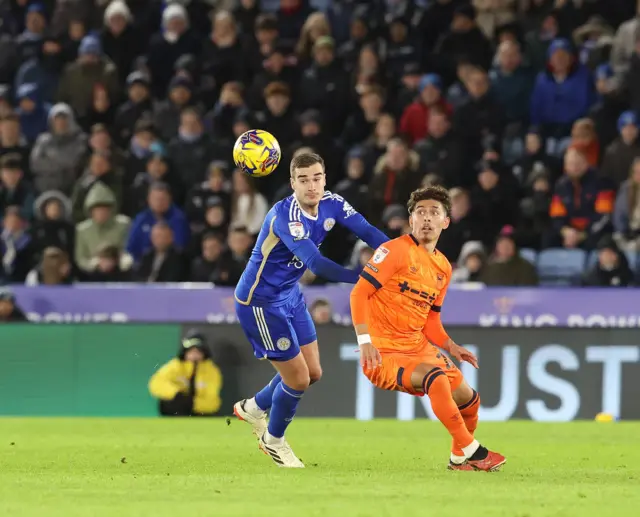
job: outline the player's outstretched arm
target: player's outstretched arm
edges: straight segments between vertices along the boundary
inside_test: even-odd
[[[342,213],[337,219],[338,223],[347,228],[370,247],[376,249],[390,239],[385,234],[371,224],[347,202],[343,200],[343,203],[339,209]]]
[[[325,257],[321,254],[315,244],[305,234],[299,235],[298,233],[297,226],[289,226],[300,223],[293,222],[289,223],[280,221],[277,217],[273,227],[276,234],[290,251],[301,261],[305,264],[310,271],[316,275],[333,282],[338,282],[354,284],[358,281],[358,272],[345,268]]]

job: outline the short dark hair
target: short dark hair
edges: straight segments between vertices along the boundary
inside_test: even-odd
[[[319,163],[322,167],[324,172],[325,164],[323,158],[319,154],[315,153],[301,153],[293,158],[290,165],[290,171],[291,177],[295,177],[295,171],[300,168],[307,168]]]
[[[451,213],[451,198],[447,189],[441,186],[430,186],[422,188],[416,190],[411,193],[410,198],[407,205],[409,213],[413,213],[418,202],[426,200],[434,200],[441,203],[443,205],[446,215],[449,217]]]
[[[0,169],[18,170],[22,170],[22,163],[21,156],[16,153],[12,153],[5,155],[0,158]]]

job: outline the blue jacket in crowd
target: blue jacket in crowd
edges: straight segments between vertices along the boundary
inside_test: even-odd
[[[161,220],[166,222],[171,228],[173,232],[174,244],[176,247],[184,249],[188,244],[190,236],[190,231],[189,224],[185,215],[178,207],[172,205],[166,213],[159,219],[150,209],[145,210],[137,215],[134,220],[132,226],[129,236],[126,249],[136,261],[140,260],[145,252],[151,249],[151,231],[153,226]]]

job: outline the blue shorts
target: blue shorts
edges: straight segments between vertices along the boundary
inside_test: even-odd
[[[267,305],[262,307],[235,303],[237,317],[242,328],[254,351],[254,355],[260,359],[266,359],[274,361],[284,361],[292,359],[300,353],[300,347],[316,341],[317,336],[314,324],[301,293],[296,293],[283,305],[276,307]]]

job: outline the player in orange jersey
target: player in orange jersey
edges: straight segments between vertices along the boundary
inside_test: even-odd
[[[413,192],[408,203],[412,232],[380,246],[364,269],[351,295],[351,310],[358,341],[364,374],[380,389],[401,391],[418,396],[428,395],[435,414],[454,438],[449,466],[453,470],[475,470],[490,471],[499,469],[506,461],[505,457],[482,446],[474,437],[477,424],[480,399],[478,393],[467,384],[458,368],[448,358],[444,351],[459,361],[465,361],[478,368],[477,359],[471,352],[454,342],[446,333],[441,323],[440,312],[451,276],[451,264],[435,247],[441,232],[449,226],[451,203],[447,190],[441,187],[426,187]]]

